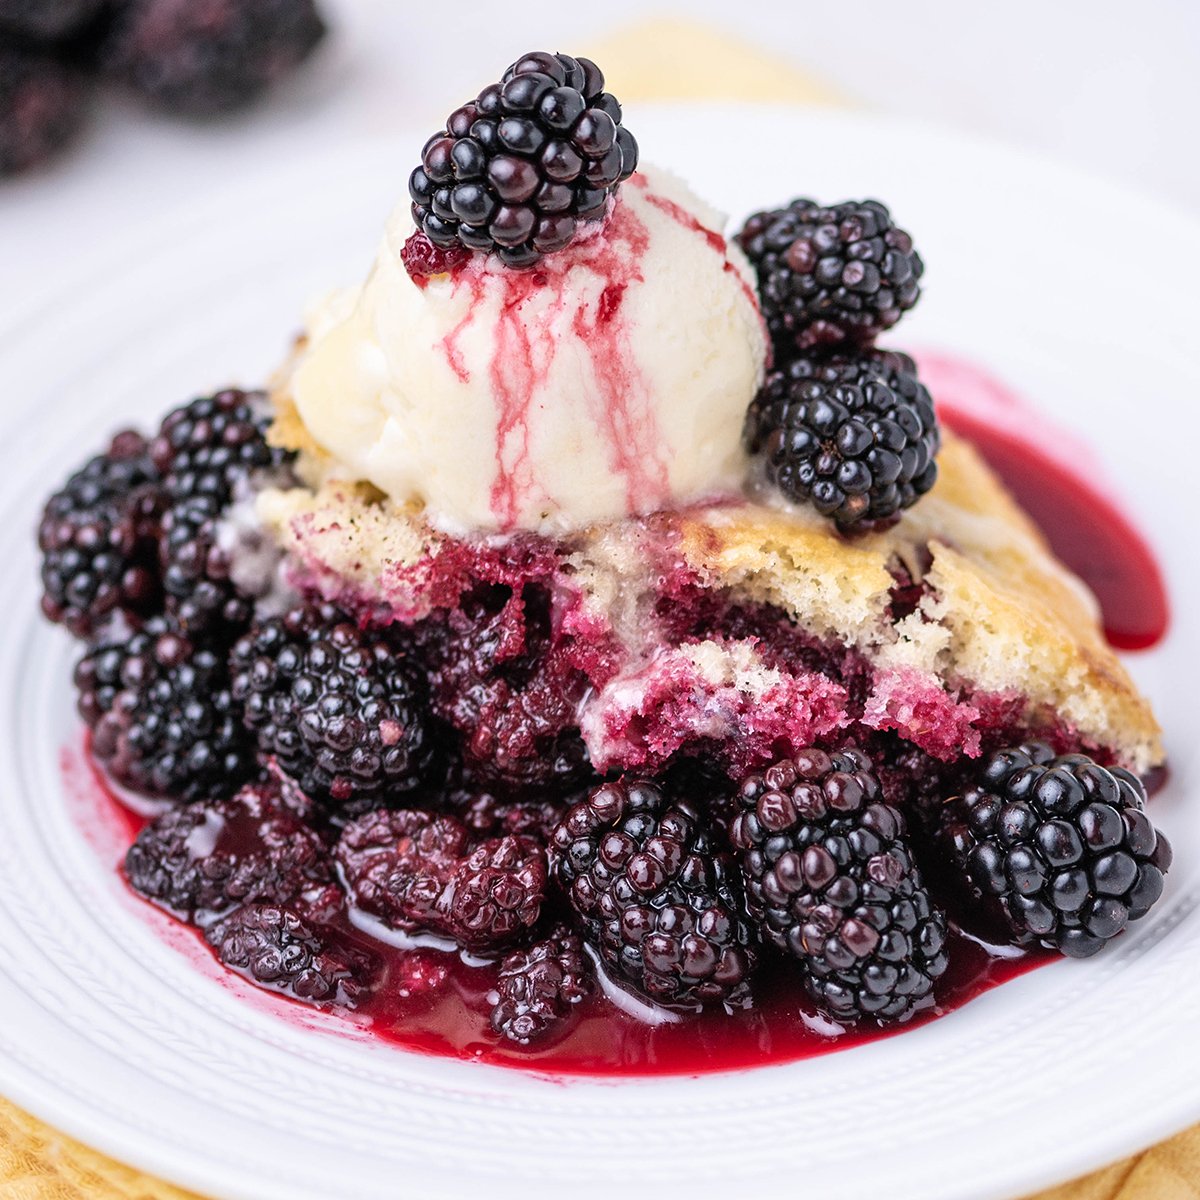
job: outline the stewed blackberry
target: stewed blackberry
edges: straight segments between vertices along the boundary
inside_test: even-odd
[[[206,924],[241,904],[257,901],[289,903],[308,893],[316,894],[332,882],[332,858],[322,839],[304,820],[303,796],[275,780],[246,786],[229,799],[203,800],[166,812],[143,828],[126,854],[125,869],[130,886],[141,895],[186,920]]]
[[[705,827],[700,815],[684,802],[670,799],[652,782],[629,779],[601,785],[569,809],[554,834],[555,873],[584,924],[585,935],[615,976],[660,1003],[689,1007],[717,1003],[739,1005],[747,1002],[754,952],[751,932],[742,914],[742,897],[736,866]]]
[[[187,638],[168,618],[154,617],[132,636],[99,643],[82,658],[75,670],[79,712],[92,731],[92,753],[117,781],[143,794],[186,802],[231,791],[255,772],[254,747],[244,728],[239,708],[230,692],[227,666],[224,656]]]
[[[580,223],[602,218],[608,197],[637,168],[637,142],[623,125],[620,103],[604,89],[604,74],[588,59],[533,51],[510,66],[499,83],[492,84],[451,114],[444,129],[429,139],[409,180],[415,222],[428,240],[439,248],[460,245],[471,251],[496,252],[507,266],[525,268],[571,241]],[[414,254],[405,260],[411,268],[420,258]]]
[[[411,791],[431,778],[437,755],[434,726],[427,708],[424,679],[408,662],[402,650],[381,633],[364,631],[331,604],[296,608],[285,615],[260,622],[238,640],[230,655],[233,696],[243,705],[246,724],[255,735],[262,754],[275,757],[283,770],[298,781],[304,791],[340,806],[387,800]]]
[[[372,988],[380,971],[376,959],[341,933],[317,923],[290,906],[273,903],[252,903],[241,907],[207,928],[204,935],[220,961],[257,985],[311,1003],[331,1003],[353,1008]]]
[[[531,946],[507,956],[500,965],[495,1001],[490,1019],[493,1030],[508,1040],[523,1045],[542,1039],[563,1026],[575,1005],[589,994],[592,988],[591,975],[579,936],[562,925]]]
[[[221,522],[252,478],[274,473],[282,479],[293,455],[270,446],[265,438],[271,414],[263,393],[228,389],[177,408],[166,417],[151,445],[151,455],[162,477],[168,504],[162,532],[163,579],[169,607],[183,629],[215,638],[243,630],[253,613],[253,598],[231,578],[232,563],[220,536]]]
[[[590,775],[590,762],[578,728],[578,707],[589,685],[564,639],[556,634],[549,588],[531,583],[518,591],[505,587],[484,587],[463,597],[458,607],[427,622],[415,633],[435,715],[458,732],[465,765],[477,781],[526,794],[529,790],[569,792]]]
[[[864,345],[892,326],[917,302],[923,265],[908,234],[894,225],[888,208],[875,200],[822,206],[808,199],[798,199],[782,209],[758,213],[749,219],[736,238],[755,268],[762,311],[770,333],[784,360],[797,350],[841,344]]]
[[[840,1022],[904,1020],[934,1004],[934,983],[947,967],[945,917],[933,906],[907,842],[901,812],[882,801],[880,786],[867,757],[856,749],[829,754],[813,748],[747,778],[738,791],[740,811],[730,824],[730,840],[739,853],[749,909],[764,938],[802,963],[806,987],[819,1006]]]
[[[204,0],[124,0],[115,9],[97,54],[106,72],[155,105],[191,116],[203,116],[244,106],[306,59],[324,36],[325,25],[313,0]]]
[[[146,441],[134,431],[118,433],[105,453],[93,458],[46,502],[37,537],[42,555],[43,613],[80,637],[91,637],[118,611],[138,619],[154,614],[161,600],[158,540],[163,502],[158,473],[149,455]]]
[[[77,134],[86,119],[88,89],[80,74],[49,55],[19,46],[0,43],[0,178],[41,164],[66,146]]]
[[[748,412],[745,435],[749,449],[760,457],[768,481],[795,503],[809,503],[845,530],[865,522],[891,518],[932,488],[937,478],[936,456],[942,441],[930,393],[918,379],[915,363],[906,354],[873,350],[854,357],[833,356],[796,359],[768,376]]]
[[[545,896],[547,871],[545,851],[535,838],[519,834],[490,838],[473,845],[469,832],[456,818],[421,811],[383,809],[365,814],[346,825],[335,850],[352,902],[361,910],[404,932],[430,932],[452,937],[461,945],[479,951],[505,946],[536,925]]]
[[[941,835],[953,861],[976,898],[998,913],[1018,940],[1032,940],[1076,958],[1093,955],[1134,920],[1142,918],[1159,899],[1172,855],[1170,844],[1145,814],[1146,791],[1136,776],[1120,768],[1104,768],[1082,753],[1057,756],[1045,743],[1033,742],[994,753],[979,773],[976,784],[945,806]]]

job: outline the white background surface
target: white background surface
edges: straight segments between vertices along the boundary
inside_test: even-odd
[[[0,415],[0,610],[7,618],[0,659],[0,1091],[61,1129],[122,1159],[226,1200],[396,1200],[399,1195],[524,1200],[569,1189],[572,1200],[610,1200],[636,1180],[642,1194],[699,1199],[803,1194],[848,1200],[1006,1200],[1121,1157],[1200,1119],[1200,750],[1189,664],[1200,659],[1200,608],[1180,602],[1168,641],[1129,663],[1162,718],[1173,772],[1153,807],[1177,854],[1162,903],[1102,955],[1033,972],[928,1025],[874,1043],[794,1064],[709,1077],[563,1085],[526,1074],[412,1054],[309,1027],[346,1023],[283,1005],[237,982],[126,892],[112,867],[122,848],[96,819],[95,795],[72,786],[60,754],[74,742],[68,637],[37,617],[32,524],[46,488],[117,420],[148,419],[218,371],[262,378],[292,328],[294,298],[332,279],[350,278],[376,237],[375,212],[393,193],[389,147],[374,140],[239,179],[183,216],[165,216],[108,250],[120,267],[77,274],[41,313],[0,329],[0,361],[11,408]],[[1174,597],[1200,592],[1194,532],[1194,447],[1200,439],[1200,369],[1194,348],[1194,280],[1200,276],[1200,224],[1134,194],[1038,159],[878,117],[711,105],[630,111],[646,143],[671,147],[671,162],[715,203],[739,213],[804,170],[822,194],[886,193],[920,230],[932,280],[901,344],[942,348],[991,369],[1044,410],[1046,423],[1084,432],[1133,516],[1155,538]],[[1087,248],[1108,243],[1112,230],[1152,230],[1172,251],[1140,262],[1138,280],[1155,305],[1123,306],[1126,278]],[[792,146],[751,177],[722,169],[744,143],[748,120],[767,143]],[[1155,421],[1129,422],[1129,397],[1175,399],[1169,440]],[[1016,246],[1041,266],[1047,285],[1031,289]],[[864,1096],[878,1120],[863,1154]],[[1009,240],[977,236],[1002,224]]]
[[[313,145],[331,150],[364,134],[384,134],[402,125],[435,128],[454,102],[467,98],[518,54],[535,46],[585,53],[589,42],[648,15],[688,16],[717,25],[788,60],[880,112],[925,118],[963,131],[1002,138],[1143,188],[1200,212],[1200,163],[1194,126],[1200,115],[1200,2],[1179,0],[1008,0],[999,6],[948,0],[855,0],[772,0],[604,1],[546,0],[535,6],[523,0],[320,0],[336,30],[316,62],[249,115],[196,127],[153,116],[113,98],[106,103],[81,147],[57,166],[34,177],[0,186],[0,311],[31,303],[46,274],[178,203],[186,202],[274,159],[284,161]],[[1152,231],[1113,231],[1113,270],[1121,272],[1122,244],[1139,256],[1153,252]],[[401,192],[416,146],[397,148],[397,193]]]

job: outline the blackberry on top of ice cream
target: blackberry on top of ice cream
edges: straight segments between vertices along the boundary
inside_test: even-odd
[[[408,180],[415,222],[431,243],[444,248],[458,244],[471,251],[496,252],[509,267],[530,267],[545,254],[565,247],[575,235],[579,223],[602,218],[609,195],[637,168],[637,142],[623,125],[620,103],[604,87],[604,75],[589,59],[533,51],[510,66],[499,83],[492,84],[450,115],[445,128],[426,142],[420,163]]]
[[[873,200],[822,206],[808,199],[796,199],[785,208],[758,213],[748,220],[736,238],[755,268],[762,312],[782,359],[799,350],[841,344],[864,345],[892,326],[917,302],[924,265],[908,234],[894,224],[887,206]]]
[[[1132,921],[1142,918],[1159,899],[1172,857],[1170,844],[1145,814],[1146,791],[1137,777],[1119,767],[1104,768],[1082,753],[1057,756],[1045,743],[1033,742],[996,752],[979,771],[975,784],[947,805],[942,814],[942,836],[953,862],[977,899],[999,914],[1018,940],[1032,940],[1076,958],[1093,955]]]
[[[749,450],[760,457],[768,481],[795,503],[809,503],[845,530],[863,522],[891,518],[931,489],[937,479],[936,457],[942,440],[930,393],[919,380],[913,359],[901,353],[874,350],[853,356],[801,357],[770,373],[748,411],[745,434]]]

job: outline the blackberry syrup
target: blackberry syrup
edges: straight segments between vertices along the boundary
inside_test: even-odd
[[[490,993],[496,977],[495,964],[429,945],[386,944],[343,918],[340,931],[382,960],[386,982],[357,1010],[339,1010],[348,1032],[360,1038],[364,1030],[379,1041],[406,1050],[513,1067],[556,1076],[634,1076],[708,1073],[800,1060],[896,1034],[944,1015],[997,986],[1058,957],[1048,952],[994,945],[961,929],[951,907],[950,968],[937,985],[938,1006],[904,1025],[884,1030],[844,1030],[828,1022],[807,1002],[794,965],[778,961],[757,973],[755,1007],[730,1014],[720,1010],[682,1017],[652,1012],[602,988],[576,1006],[560,1034],[528,1049],[502,1042],[489,1030]],[[1101,601],[1107,637],[1119,648],[1147,648],[1163,638],[1169,610],[1161,573],[1144,539],[1088,476],[1020,439],[1013,422],[992,419],[998,404],[1020,414],[1020,404],[994,381],[962,363],[929,354],[920,363],[947,425],[971,439],[1046,533],[1056,552],[1089,583]],[[85,837],[100,856],[116,865],[146,819],[117,799],[86,752],[64,752],[63,774]],[[249,987],[217,965],[200,935],[171,921],[173,944],[204,964],[213,978],[242,993]],[[296,1002],[259,993],[283,1017],[302,1021],[309,1011]],[[168,920],[149,905],[134,899],[137,910],[156,923]]]

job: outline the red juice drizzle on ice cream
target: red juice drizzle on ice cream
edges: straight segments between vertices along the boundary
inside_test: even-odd
[[[547,390],[550,369],[560,349],[565,320],[588,357],[596,392],[592,419],[614,473],[624,478],[629,511],[646,513],[669,502],[669,476],[649,389],[629,344],[629,323],[622,302],[629,286],[643,280],[642,265],[649,246],[649,231],[629,205],[616,203],[606,225],[583,254],[564,259],[548,256],[539,270],[490,272],[469,266],[452,274],[452,287],[470,289],[469,312],[441,342],[441,351],[460,382],[469,378],[459,341],[498,288],[501,292],[489,365],[489,382],[496,408],[496,474],[489,505],[502,530],[517,527],[522,510],[551,499],[537,476],[531,444],[534,405],[555,402]],[[587,285],[589,275],[599,277],[604,286],[593,301],[590,288],[567,318],[573,287]],[[531,318],[526,306],[541,296],[552,296],[548,309]]]

